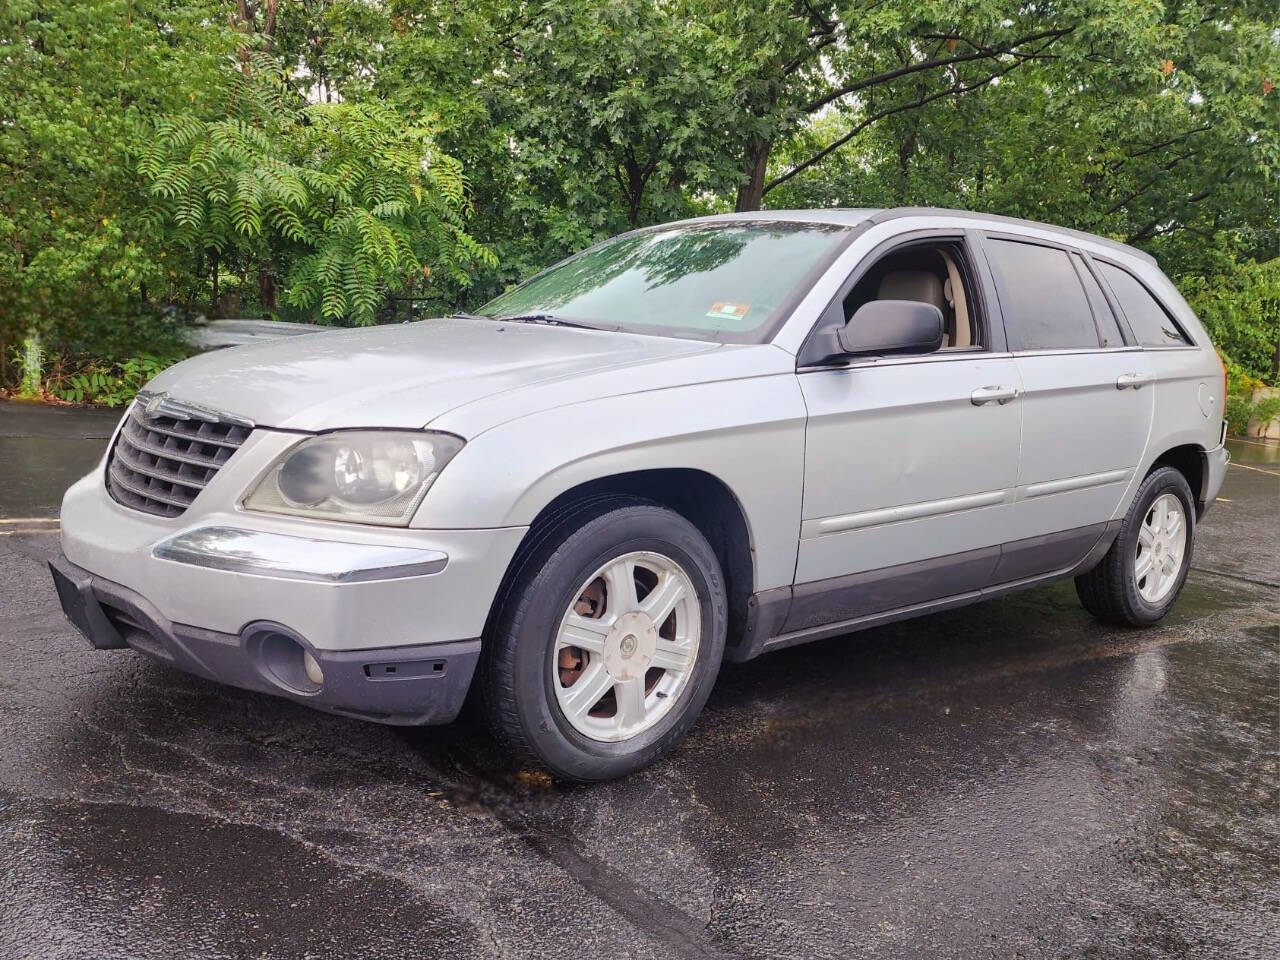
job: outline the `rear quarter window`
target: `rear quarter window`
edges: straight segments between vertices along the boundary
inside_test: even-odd
[[[1105,262],[1098,262],[1100,273],[1110,288],[1139,344],[1154,347],[1189,345],[1191,341],[1181,329],[1171,315],[1137,278],[1124,269]]]

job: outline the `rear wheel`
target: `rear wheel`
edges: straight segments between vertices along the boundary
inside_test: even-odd
[[[1098,566],[1075,579],[1078,594],[1085,608],[1100,619],[1121,625],[1144,626],[1157,622],[1169,611],[1183,587],[1190,567],[1194,538],[1195,516],[1193,498],[1185,477],[1177,469],[1165,466],[1154,470],[1141,485],[1112,546]]]
[[[683,739],[704,704],[720,667],[727,619],[724,581],[714,552],[699,530],[681,516],[657,504],[609,497],[563,514],[523,555],[486,640],[483,692],[488,720],[497,737],[518,757],[534,760],[562,779],[597,780],[623,775],[654,760]]]

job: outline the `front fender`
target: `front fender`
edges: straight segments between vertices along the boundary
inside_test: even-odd
[[[721,480],[743,506],[754,555],[757,590],[792,584],[800,522],[804,457],[805,405],[794,373],[680,386],[581,402],[516,417],[471,439],[431,488],[413,522],[413,527],[438,529],[526,526],[556,497],[586,482],[642,470],[680,468],[701,470]]]

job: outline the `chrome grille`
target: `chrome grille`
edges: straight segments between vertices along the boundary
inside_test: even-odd
[[[119,432],[108,461],[106,484],[112,497],[124,506],[165,517],[179,517],[250,434],[252,427],[248,422],[170,400],[162,395],[140,395]]]

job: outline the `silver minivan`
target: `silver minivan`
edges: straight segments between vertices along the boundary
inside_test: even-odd
[[[51,567],[65,613],[97,648],[128,648],[185,671],[349,716],[399,725],[450,722],[473,687],[497,737],[515,754],[567,779],[596,780],[634,771],[680,742],[702,709],[724,658],[740,662],[774,650],[1073,576],[1083,605],[1103,621],[1137,627],[1167,613],[1187,578],[1196,526],[1224,481],[1223,370],[1201,323],[1147,254],[1097,237],[1040,224],[957,211],[914,209],[782,211],[710,217],[638,230],[601,243],[527,280],[473,313],[401,325],[324,332],[199,355],[160,374],[126,413],[100,466],[66,492],[62,510],[62,551]]]

